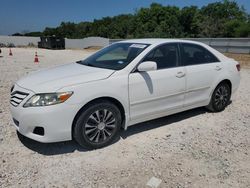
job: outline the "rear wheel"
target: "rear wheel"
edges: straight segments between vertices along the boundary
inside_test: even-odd
[[[121,114],[119,110],[116,105],[107,101],[99,101],[101,102],[95,103],[88,107],[83,111],[77,120],[74,130],[74,138],[81,146],[93,149],[103,147],[109,145],[118,135],[121,125]]]
[[[220,83],[215,89],[212,95],[212,97],[210,103],[207,107],[210,110],[214,112],[220,112],[224,110],[229,103],[231,96],[231,91],[229,85],[226,83]]]

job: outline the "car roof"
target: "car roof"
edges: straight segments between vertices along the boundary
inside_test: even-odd
[[[177,39],[171,39],[155,38],[146,38],[144,39],[133,39],[121,41],[119,42],[123,42],[126,43],[124,42],[135,43],[150,44],[160,44],[170,42],[184,42],[198,44],[204,44],[199,42],[189,40]]]
[[[152,45],[157,45],[155,46],[162,44],[170,42],[183,43],[187,43],[196,44],[204,47],[211,52],[218,58],[221,60],[219,61],[224,61],[228,60],[228,58],[216,50],[212,48],[204,43],[196,41],[189,40],[185,39],[176,39],[158,38],[146,38],[142,39],[132,39],[128,40],[120,41],[120,43],[138,43]]]

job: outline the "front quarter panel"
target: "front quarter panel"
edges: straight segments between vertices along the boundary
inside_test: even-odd
[[[73,91],[74,93],[65,103],[69,105],[77,106],[78,110],[78,111],[85,105],[91,101],[102,97],[108,97],[113,98],[119,101],[122,105],[124,109],[125,112],[126,122],[129,118],[128,114],[129,116],[128,87],[128,78],[127,74],[123,74],[125,75],[120,75],[112,76],[106,79],[77,85],[63,88],[59,90],[58,91],[58,92],[67,91]]]

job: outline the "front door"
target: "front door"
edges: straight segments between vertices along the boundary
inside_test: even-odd
[[[183,107],[184,99],[185,87],[185,83],[186,75],[184,67],[179,66],[178,44],[174,43],[168,43],[154,49],[144,58],[142,63],[146,61],[153,61],[157,63],[157,70],[153,71],[143,72],[134,71],[129,76],[129,89],[130,111],[131,122],[138,122],[142,120],[146,120],[155,118],[159,117],[168,111]]]

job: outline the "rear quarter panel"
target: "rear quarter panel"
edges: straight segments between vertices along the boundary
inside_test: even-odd
[[[239,86],[240,82],[240,73],[237,69],[236,66],[238,63],[237,61],[228,58],[227,60],[222,62],[222,64],[223,68],[221,72],[215,80],[211,88],[210,95],[211,97],[212,95],[212,94],[217,85],[224,80],[229,80],[231,82],[232,86],[232,96],[234,95]]]

